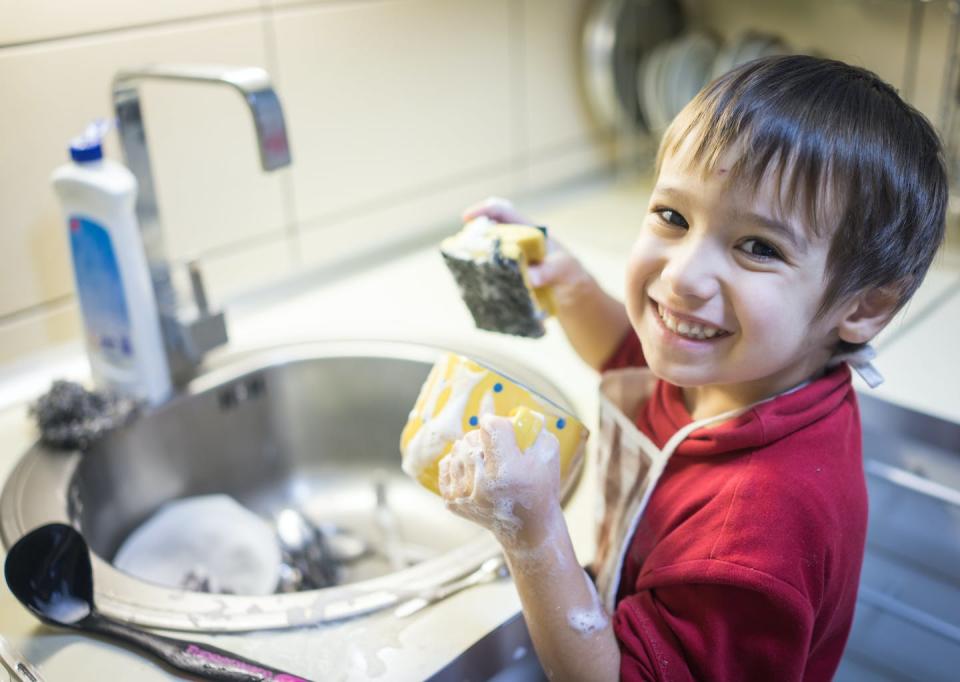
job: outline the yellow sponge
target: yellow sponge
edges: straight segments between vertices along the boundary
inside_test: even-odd
[[[438,493],[439,462],[465,433],[478,427],[480,417],[485,414],[494,414],[511,418],[520,451],[526,451],[536,440],[543,428],[549,430],[559,441],[561,480],[567,482],[573,478],[581,466],[588,431],[580,421],[550,401],[509,378],[466,357],[451,353],[440,358],[427,377],[401,436],[400,446],[403,470],[433,492]]]

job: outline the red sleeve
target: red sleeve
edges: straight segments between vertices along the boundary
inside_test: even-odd
[[[646,367],[646,363],[638,337],[631,327],[624,336],[617,348],[601,367],[601,373],[610,370],[628,367]]]
[[[796,599],[787,593],[794,589],[781,582],[783,594],[736,585],[681,583],[641,591],[621,600],[614,615],[614,630],[621,648],[621,681],[657,680],[684,681],[690,680],[787,681],[803,679],[813,624],[812,609],[798,614]]]

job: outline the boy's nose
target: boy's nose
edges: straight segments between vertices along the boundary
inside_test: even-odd
[[[674,295],[684,298],[693,298],[705,301],[717,294],[720,288],[718,273],[719,262],[708,244],[701,240],[677,246],[667,253],[664,266],[661,272],[661,277],[669,286]]]

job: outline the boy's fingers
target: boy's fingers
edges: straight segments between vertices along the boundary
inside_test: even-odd
[[[530,222],[517,211],[509,200],[498,197],[488,197],[488,198],[471,206],[464,210],[461,217],[464,223],[480,216],[485,216],[497,222],[526,224]]]
[[[527,276],[532,286],[537,287],[547,286],[555,284],[563,280],[566,273],[570,266],[570,259],[567,254],[559,252],[548,255],[541,263],[527,265]]]
[[[518,451],[513,425],[509,419],[493,415],[484,415],[480,421],[480,435],[483,445],[484,452],[488,455],[485,460],[485,464],[488,474],[496,475],[499,462],[505,458],[515,455]]]
[[[438,487],[442,496],[446,498],[450,487],[449,456],[444,456],[439,463],[439,468]]]
[[[549,250],[543,261],[528,266],[528,277],[534,270],[538,273],[530,278],[534,286],[542,286],[575,282],[585,272],[577,259],[561,246],[557,246],[554,250]],[[538,283],[533,283],[534,278],[537,278]]]
[[[540,264],[535,265],[529,265],[527,269],[527,276],[531,286],[536,287],[541,287],[553,283],[549,276],[550,273]]]

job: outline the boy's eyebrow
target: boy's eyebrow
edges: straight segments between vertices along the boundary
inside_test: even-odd
[[[805,240],[798,238],[797,232],[788,224],[782,222],[770,217],[753,212],[744,212],[739,214],[740,218],[761,226],[779,235],[788,240],[793,247],[801,251],[806,251],[806,245]]]
[[[768,216],[751,211],[743,211],[736,214],[737,218],[745,222],[749,222],[763,227],[770,231],[780,235],[788,241],[795,248],[803,252],[806,252],[806,241],[798,237],[797,231],[789,224],[780,221]],[[656,186],[654,192],[679,199],[687,198],[687,194],[684,190],[669,186]]]

